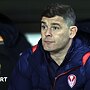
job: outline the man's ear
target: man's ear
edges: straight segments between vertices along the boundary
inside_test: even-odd
[[[68,31],[70,31],[69,33],[70,35],[69,34],[70,38],[74,38],[76,34],[78,29],[77,26],[70,26],[70,30]]]

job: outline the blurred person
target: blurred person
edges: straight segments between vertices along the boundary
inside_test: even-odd
[[[83,36],[84,38],[83,39],[86,43],[87,41],[87,43],[90,47],[90,19],[85,19],[87,20],[81,20],[77,22],[76,23],[77,26],[79,30],[78,31],[77,35],[82,38]]]
[[[7,90],[9,78],[11,75],[13,69],[20,56],[20,52],[21,53],[25,50],[31,47],[31,46],[26,40],[23,34],[20,33],[16,28],[14,24],[15,23],[11,21],[13,20],[11,20],[6,16],[0,13],[0,90]]]
[[[8,90],[89,90],[90,88],[90,48],[89,46],[83,38],[85,38],[78,35],[76,35],[78,30],[77,26],[75,24],[76,20],[76,16],[74,10],[68,5],[67,5],[56,3],[52,4],[51,4],[42,12],[41,19],[41,38],[37,45],[29,49],[21,55],[20,59],[16,66],[14,70],[10,81],[9,88]]]

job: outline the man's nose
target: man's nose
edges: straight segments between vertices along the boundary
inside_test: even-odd
[[[50,29],[47,29],[45,33],[46,36],[51,36],[52,34]]]

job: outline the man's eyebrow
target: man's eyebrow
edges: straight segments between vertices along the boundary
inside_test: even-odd
[[[44,21],[41,21],[41,23],[46,24]]]
[[[60,26],[60,24],[56,23],[52,23],[52,25],[56,25]]]

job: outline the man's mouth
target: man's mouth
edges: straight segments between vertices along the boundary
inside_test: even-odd
[[[54,43],[54,41],[45,40],[44,42],[48,44]]]

